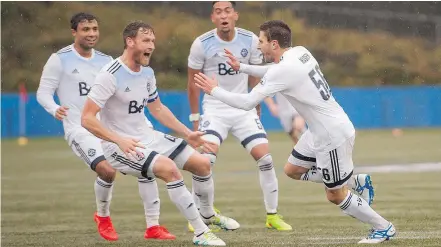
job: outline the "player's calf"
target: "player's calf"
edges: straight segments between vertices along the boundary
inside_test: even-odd
[[[326,189],[326,195],[328,200],[332,203],[338,205],[344,200],[347,194],[348,190],[346,186],[343,186],[343,187],[336,189]]]

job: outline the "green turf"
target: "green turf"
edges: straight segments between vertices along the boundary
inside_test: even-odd
[[[192,235],[186,231],[186,222],[168,198],[163,182],[159,182],[161,197],[161,222],[179,238],[172,242],[149,241],[143,239],[145,224],[142,205],[139,198],[136,180],[132,177],[118,175],[116,182],[111,210],[114,224],[120,236],[120,240],[114,243],[104,242],[98,235],[92,218],[95,208],[93,189],[94,174],[74,155],[62,138],[52,139],[32,139],[26,147],[19,147],[14,140],[2,141],[2,246],[190,246]],[[280,190],[280,212],[295,229],[291,232],[275,232],[264,228],[264,210],[255,163],[231,136],[223,145],[215,168],[216,204],[221,211],[239,221],[243,228],[234,232],[218,232],[219,236],[230,246],[351,246],[367,233],[368,228],[352,218],[342,215],[339,209],[326,201],[322,185],[290,180],[281,171],[292,147],[288,138],[282,134],[270,133],[270,143],[278,174]],[[378,189],[374,209],[395,223],[400,237],[383,246],[441,246],[441,193],[440,172],[415,173],[373,174],[374,184]],[[355,164],[392,164],[441,161],[441,129],[427,130],[405,130],[403,137],[393,137],[389,131],[360,131],[357,136],[354,157]],[[186,184],[190,185],[189,175],[185,173]]]

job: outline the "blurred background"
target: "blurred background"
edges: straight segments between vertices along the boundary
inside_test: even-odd
[[[441,126],[441,90],[441,4],[437,2],[238,2],[237,9],[240,14],[238,26],[258,33],[258,27],[263,21],[271,19],[282,19],[292,27],[294,45],[306,46],[319,61],[322,69],[337,98],[353,120],[357,128],[388,128]],[[54,120],[36,104],[34,93],[38,86],[42,69],[50,54],[72,42],[69,20],[74,13],[81,11],[93,12],[99,19],[101,38],[96,48],[117,58],[123,51],[121,34],[125,25],[134,20],[143,20],[153,25],[156,30],[157,48],[152,61],[163,97],[174,112],[188,124],[187,117],[189,113],[185,90],[186,86],[187,58],[191,44],[196,37],[213,28],[210,18],[211,2],[165,2],[2,2],[2,58],[2,138],[19,136],[18,91],[29,92],[26,107],[26,134],[32,136],[61,135],[61,124]],[[263,122],[268,130],[281,130],[279,122],[264,110]],[[167,130],[157,125],[163,132]]]
[[[354,157],[355,171],[371,173],[377,190],[374,209],[394,223],[398,230],[397,246],[441,246],[440,182],[441,158],[441,2],[383,2],[238,2],[236,9],[240,15],[237,25],[257,33],[259,25],[266,20],[282,19],[292,28],[294,45],[306,46],[317,59],[336,99],[348,114],[357,129]],[[181,121],[190,126],[187,93],[187,58],[191,44],[196,37],[214,28],[210,20],[211,2],[73,2],[1,2],[1,77],[2,245],[10,246],[104,246],[91,219],[95,208],[93,189],[94,174],[74,154],[63,138],[62,124],[51,116],[36,102],[35,94],[43,67],[51,53],[72,43],[69,19],[76,12],[91,12],[99,18],[100,38],[97,49],[116,58],[123,52],[122,29],[132,20],[144,20],[155,27],[157,44],[151,65],[156,73],[161,99]],[[291,180],[283,174],[283,166],[294,145],[277,120],[263,104],[261,121],[268,132],[271,150],[279,181],[280,211],[296,231],[272,234],[264,228],[264,211],[255,162],[232,136],[223,143],[215,165],[216,206],[223,212],[239,221],[243,227],[238,232],[218,233],[228,243],[238,246],[271,246],[282,243],[288,246],[350,246],[366,234],[367,230],[327,202],[321,185]],[[121,240],[111,246],[142,246],[146,244],[142,237],[145,223],[136,183],[132,177],[118,175],[112,203],[112,218]],[[192,236],[186,230],[186,223],[169,200],[163,185],[159,180],[161,197],[161,220],[179,239],[172,242],[149,242],[148,246],[185,246]],[[164,132],[170,131],[150,118],[157,129]],[[188,187],[192,178],[184,173]]]

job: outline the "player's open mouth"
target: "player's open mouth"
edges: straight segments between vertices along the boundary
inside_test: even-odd
[[[223,26],[227,26],[228,24],[228,22],[222,22],[221,25]]]
[[[149,58],[151,54],[152,53],[147,53],[147,52],[143,54],[146,58]]]

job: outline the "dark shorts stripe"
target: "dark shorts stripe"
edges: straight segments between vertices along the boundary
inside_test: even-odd
[[[213,130],[205,130],[205,132],[204,130],[205,134],[210,135],[208,134],[216,136],[220,141],[221,144],[223,141],[223,139],[221,135],[217,132]]]
[[[242,146],[245,147],[252,141],[256,139],[262,138],[267,139],[267,137],[265,133],[257,133],[259,134],[255,134],[248,137],[244,139],[241,143]]]
[[[298,159],[303,161],[314,162],[314,163],[316,162],[316,158],[310,157],[305,156],[301,154],[294,149],[293,148],[291,155],[292,153],[292,156]]]
[[[101,162],[105,160],[106,160],[104,156],[102,155],[98,157],[91,162],[90,167],[94,172],[96,170],[96,166]]]
[[[91,163],[89,158],[88,157],[82,149],[80,145],[73,140],[72,143],[80,154],[80,155],[89,166],[90,166]]]
[[[187,145],[187,142],[184,140],[182,140],[182,141],[178,146],[169,156],[170,159],[173,160],[184,150]]]
[[[148,175],[147,176],[149,166],[151,165],[154,158],[158,153],[154,151],[152,151],[147,158],[142,167],[141,175],[146,178],[151,179]]]
[[[343,179],[335,182],[333,183],[323,183],[325,184],[327,188],[333,188],[339,186],[343,184],[352,177],[353,173],[353,171],[351,171],[351,173]]]

